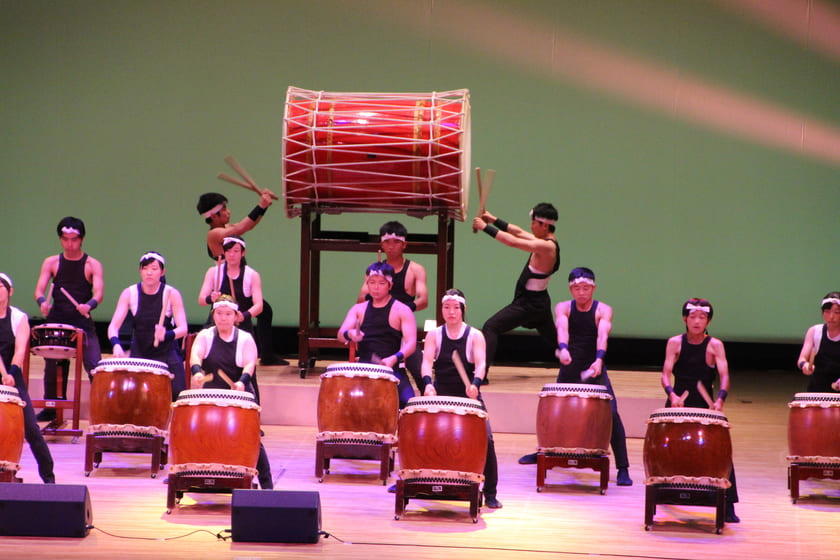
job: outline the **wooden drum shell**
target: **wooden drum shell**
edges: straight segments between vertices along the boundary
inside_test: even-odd
[[[840,462],[840,394],[832,393],[797,393],[789,405],[788,438],[788,445],[790,456],[801,461],[810,459],[814,462],[828,461],[833,462]]]
[[[732,447],[728,421],[725,416],[712,410],[685,407],[658,409],[652,412],[648,421],[643,450],[646,481],[684,481],[727,486],[732,464]]]
[[[545,386],[540,394],[537,412],[537,424],[536,428],[538,447],[544,449],[552,449],[577,450],[581,453],[592,452],[606,453],[609,448],[612,424],[611,396],[605,386],[582,384],[551,384]]]
[[[25,403],[19,398],[17,388],[0,385],[0,465],[6,462],[16,466],[12,470],[16,471],[21,458],[24,439],[24,421],[23,412]]]
[[[166,368],[166,364],[150,360],[126,359],[101,360],[93,372],[90,393],[90,425],[106,424],[148,426],[166,430],[171,412],[172,395],[171,382],[172,376]]]
[[[206,464],[235,465],[255,469],[258,460],[260,441],[260,415],[258,406],[235,401],[222,397],[213,402],[212,395],[221,395],[241,392],[215,389],[183,391],[174,405],[170,427],[170,455],[172,464]]]
[[[327,372],[321,375],[317,409],[317,423],[319,432],[369,432],[394,435],[396,431],[399,410],[398,381],[390,368],[368,364],[347,363],[328,366]]]
[[[398,432],[399,436],[399,445],[398,450],[401,470],[435,470],[483,474],[486,459],[488,440],[486,423],[487,413],[468,413],[460,403],[465,401],[478,402],[468,399],[449,397],[416,397],[409,400],[405,408],[400,412]],[[438,403],[456,402],[455,406]]]

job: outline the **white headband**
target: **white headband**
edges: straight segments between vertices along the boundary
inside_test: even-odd
[[[67,226],[63,226],[61,229],[62,233],[71,234],[75,234],[81,236],[81,232],[77,229],[72,227]]]
[[[578,284],[584,284],[595,285],[595,281],[593,279],[585,277],[577,277],[569,282],[569,286],[572,286]]]
[[[395,239],[404,242],[406,241],[406,237],[398,235],[394,233],[387,233],[381,236],[381,241],[384,241],[390,239]]]
[[[699,306],[691,304],[686,304],[686,309],[689,315],[692,311],[698,310],[696,311],[701,311],[707,314],[708,315],[710,314],[711,310],[709,306]]]
[[[827,304],[835,304],[840,305],[840,299],[831,297],[829,298],[822,299],[821,306],[823,306]]]
[[[6,283],[10,290],[13,286],[13,285],[12,281],[8,275],[4,273],[0,273],[0,279]]]
[[[376,275],[382,276],[384,278],[390,283],[393,283],[393,276],[384,274],[381,270],[373,270],[368,273],[367,276],[368,277]]]
[[[239,310],[237,303],[226,299],[217,301],[213,304],[213,311],[220,307],[229,307],[235,311]]]
[[[163,256],[156,252],[152,251],[143,254],[140,258],[141,264],[145,260],[149,259],[153,259],[159,261],[162,266],[165,267],[165,260]]]
[[[215,206],[209,210],[203,213],[202,215],[204,218],[208,218],[222,210],[225,207],[225,203],[220,203]]]
[[[529,213],[529,217],[533,220],[549,225],[555,225],[557,221],[558,220],[552,220],[547,218],[536,216],[534,216],[534,213],[532,208]]]
[[[224,237],[222,245],[226,245],[231,242],[240,244],[244,250],[247,247],[244,240],[239,238],[233,237]]]
[[[466,304],[465,298],[459,295],[447,294],[442,297],[441,303],[444,303],[449,300],[453,300],[465,306]]]

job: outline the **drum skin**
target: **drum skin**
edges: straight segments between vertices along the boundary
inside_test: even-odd
[[[71,325],[56,323],[46,323],[32,327],[30,338],[30,349],[32,353],[47,359],[67,359],[75,356],[77,345],[77,328]],[[80,332],[78,336],[84,336]]]
[[[612,422],[611,399],[587,396],[574,392],[575,384],[561,385],[557,384],[552,387],[564,387],[565,391],[554,391],[546,390],[549,386],[545,387],[540,396],[537,412],[537,436],[538,446],[542,448],[558,448],[602,450],[609,450]],[[605,395],[609,395],[605,386],[580,385],[579,388],[595,389]]]
[[[788,442],[790,456],[809,457],[840,457],[840,394],[830,393],[797,393],[793,402],[789,403]]]
[[[343,211],[363,211],[393,209],[413,209],[430,213],[446,210],[463,220],[469,177],[469,100],[467,90],[423,94],[351,93],[319,92],[290,87],[287,96],[284,124],[283,156],[284,197],[289,217],[300,212],[293,207],[303,204]]]
[[[396,433],[399,408],[399,403],[396,378],[389,379],[381,375],[365,375],[361,374],[345,375],[338,374],[334,375],[323,375],[318,396],[317,421],[319,432],[372,432],[382,434],[392,434]]]
[[[648,422],[643,449],[643,455],[646,477],[686,477],[728,479],[732,465],[732,444],[728,426],[717,424],[704,424],[701,419],[712,411],[705,409],[684,407],[678,408],[658,409],[652,413],[651,418],[657,415],[667,415],[655,422]],[[717,416],[725,421],[723,415]],[[671,421],[666,417],[672,415]]]
[[[398,424],[399,444],[398,450],[401,470],[443,470],[483,474],[486,459],[487,447],[487,438],[486,417],[473,414],[464,414],[456,407],[445,407],[427,406],[422,396],[410,399],[405,409],[401,412]],[[411,407],[429,408],[415,412],[409,412]]]
[[[90,393],[90,421],[91,425],[102,424],[129,424],[139,426],[152,426],[166,431],[170,415],[172,399],[171,379],[169,374],[153,373],[154,370],[140,371],[135,368],[119,370],[110,367],[106,370],[102,366],[109,361],[104,359],[93,372]]]
[[[238,465],[255,469],[259,454],[260,438],[260,421],[258,408],[248,408],[232,405],[220,405],[204,401],[199,404],[179,405],[173,404],[173,412],[170,427],[170,451],[172,464],[202,463],[212,463],[226,465]],[[185,402],[180,397],[175,404]]]
[[[5,461],[15,464],[20,463],[24,438],[23,401],[19,399],[17,389],[12,387],[0,386],[0,434],[0,462]]]

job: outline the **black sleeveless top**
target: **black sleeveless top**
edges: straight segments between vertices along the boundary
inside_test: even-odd
[[[569,339],[568,344],[572,362],[568,365],[560,365],[559,383],[581,383],[580,375],[595,359],[597,347],[597,337],[598,331],[595,317],[599,302],[594,300],[589,311],[584,312],[577,310],[576,303],[573,299],[570,306],[570,313],[568,321],[568,327]],[[597,379],[591,382],[596,383]]]
[[[48,322],[69,324],[87,330],[92,329],[94,324],[91,318],[87,318],[80,314],[75,307],[59,288],[65,288],[76,301],[81,304],[87,303],[93,296],[93,285],[85,278],[85,266],[89,255],[83,254],[82,258],[76,261],[65,259],[64,255],[60,253],[58,269],[54,278],[52,291],[53,305],[46,318]]]
[[[11,319],[12,313],[12,308],[8,306],[5,318],[0,319],[0,357],[7,371],[11,365],[12,360],[14,356],[15,344],[15,336],[13,332]]]
[[[233,339],[229,342],[224,341],[220,336],[217,329],[214,333],[213,342],[210,351],[201,364],[203,370],[207,373],[212,373],[214,377],[211,381],[205,383],[204,388],[212,388],[231,389],[227,382],[220,378],[217,372],[220,368],[233,382],[239,381],[243,372],[243,368],[236,365],[236,350],[239,334],[238,329],[234,329],[234,334]]]
[[[371,363],[374,353],[381,359],[398,353],[402,339],[402,332],[390,326],[389,317],[395,299],[391,297],[385,306],[378,308],[373,306],[372,301],[368,301],[363,320],[360,327],[365,336],[358,344],[358,355],[361,362]]]
[[[222,266],[223,272],[220,293],[230,295],[235,299],[240,311],[245,311],[249,309],[253,306],[253,297],[246,297],[244,293],[244,280],[247,265],[241,264],[239,274],[236,279],[231,279],[228,275],[228,268],[226,263]],[[239,328],[253,334],[254,331],[252,318],[248,317],[236,326]],[[231,293],[231,284],[233,287],[233,293]]]
[[[405,283],[407,273],[411,260],[405,259],[403,267],[400,272],[394,274],[393,279],[393,284],[391,290],[391,296],[401,302],[407,305],[414,301],[414,297],[406,292]]]
[[[697,386],[699,380],[711,397],[713,389],[712,385],[717,373],[717,368],[707,365],[706,360],[707,347],[712,338],[708,336],[699,344],[690,344],[687,340],[687,334],[682,334],[680,354],[673,368],[674,380],[674,392],[680,397],[685,390],[689,391],[689,396],[684,403],[686,407],[709,408],[708,404],[702,397],[698,391]],[[670,398],[666,402],[666,407],[670,407]]]
[[[822,392],[824,393],[835,392],[830,385],[840,377],[840,341],[833,341],[828,338],[828,330],[827,325],[823,325],[822,334],[819,350],[816,355],[814,361],[814,371],[809,379],[807,392]]]
[[[466,351],[471,327],[466,325],[462,336],[457,339],[450,339],[444,325],[438,332],[442,333],[439,354],[434,363],[435,377],[434,386],[438,395],[466,398],[466,389],[452,359],[453,351],[457,351],[466,371],[468,379],[472,381],[474,374],[475,364],[467,361],[467,355]]]
[[[156,360],[166,362],[171,352],[174,341],[161,341],[156,349],[154,345],[154,336],[155,326],[159,320],[163,303],[163,295],[166,285],[161,283],[158,291],[154,294],[148,295],[143,292],[141,284],[136,285],[137,293],[137,310],[134,320],[134,331],[131,342],[130,351],[131,356],[144,359]],[[163,326],[167,329],[172,329],[172,321],[170,317],[166,317]]]
[[[516,285],[514,300],[529,293],[545,293],[547,290],[534,291],[526,289],[527,281],[532,278],[537,279],[543,279],[548,278],[558,270],[560,265],[560,249],[556,239],[550,239],[555,245],[555,262],[552,270],[548,273],[541,273],[537,274],[532,272],[529,267],[530,259],[530,255],[521,273]]]

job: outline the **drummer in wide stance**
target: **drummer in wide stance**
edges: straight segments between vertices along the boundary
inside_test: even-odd
[[[686,327],[686,333],[671,337],[667,342],[661,382],[667,396],[666,407],[683,407],[708,408],[718,411],[722,411],[730,386],[728,364],[723,344],[719,339],[710,336],[706,329],[713,316],[713,308],[708,300],[697,298],[686,300],[682,307],[682,317]],[[734,504],[739,502],[734,469],[734,465],[730,472],[731,487],[726,491],[726,510],[725,521],[730,524],[741,521],[735,513]],[[713,382],[716,375],[720,378],[720,387],[716,398],[712,401]]]
[[[391,368],[398,379],[399,407],[403,408],[409,399],[416,395],[405,371],[398,366],[415,351],[417,330],[415,318],[410,308],[390,295],[393,284],[394,268],[386,262],[375,262],[366,269],[366,283],[370,299],[356,304],[351,307],[338,331],[338,339],[345,344],[355,341],[358,345],[357,355],[360,362],[381,364]]]
[[[48,323],[66,324],[84,330],[83,364],[89,375],[101,359],[101,350],[94,323],[90,315],[102,300],[104,291],[103,270],[101,262],[83,252],[82,247],[86,232],[84,221],[68,215],[59,222],[56,229],[62,248],[62,253],[48,257],[43,262],[34,293],[34,297]],[[69,376],[69,360],[45,359],[44,382],[44,395],[46,399],[66,399],[67,383]],[[48,408],[41,411],[37,417],[39,421],[53,421],[56,417],[56,409]],[[63,380],[63,395],[57,395],[57,369],[61,365]],[[52,287],[46,292],[51,279]]]
[[[186,388],[186,383],[183,359],[178,351],[178,341],[188,333],[188,325],[182,297],[179,291],[165,282],[165,258],[159,253],[152,250],[140,256],[139,267],[141,282],[124,289],[119,297],[116,308],[108,327],[108,336],[113,348],[113,355],[118,358],[129,356],[136,358],[154,360],[166,363],[172,376],[172,399],[176,400],[180,392]],[[129,312],[133,318],[133,332],[127,353],[119,337],[120,330]]]
[[[21,370],[29,342],[30,330],[27,315],[17,308],[10,305],[10,299],[13,292],[13,283],[8,275],[0,272],[0,366],[0,377],[3,385],[17,388],[19,397],[25,404],[23,413],[24,423],[24,435],[37,462],[40,476],[45,483],[55,483],[53,458],[39,428],[33,406]]]
[[[442,313],[445,323],[428,333],[425,338],[423,353],[422,372],[424,379],[424,396],[449,396],[475,399],[479,400],[486,411],[486,407],[480,393],[486,364],[485,341],[481,331],[473,328],[464,322],[466,303],[464,295],[460,290],[452,289],[446,291],[442,299]],[[488,444],[484,473],[485,479],[483,490],[485,504],[492,509],[502,508],[502,504],[497,498],[498,469],[494,443],[488,420],[487,426]],[[453,352],[457,352],[467,377],[466,381],[462,379],[453,359]]]
[[[616,485],[629,486],[633,484],[629,474],[629,463],[624,426],[618,412],[616,397],[608,376],[604,361],[606,356],[608,340],[612,325],[613,310],[609,305],[593,299],[596,288],[594,271],[585,267],[573,268],[568,277],[569,289],[572,299],[560,302],[555,307],[557,338],[557,356],[561,364],[556,383],[591,383],[605,386],[612,397],[610,404],[612,412],[612,428],[610,442],[615,458],[617,470]],[[537,454],[529,454],[519,459],[520,464],[533,464],[537,462]]]
[[[821,306],[824,323],[811,326],[806,333],[800,354],[797,361],[797,365],[804,375],[809,376],[807,391],[825,393],[840,392],[840,292],[830,292],[823,298]]]
[[[191,385],[192,389],[209,388],[216,388],[250,392],[256,396],[259,405],[259,397],[255,394],[251,380],[254,376],[258,357],[257,348],[253,338],[250,334],[236,327],[235,323],[239,308],[229,295],[221,295],[213,305],[213,326],[198,332],[193,344],[190,357]],[[267,454],[261,443],[257,465],[259,482],[262,489],[273,489],[273,480]]]

